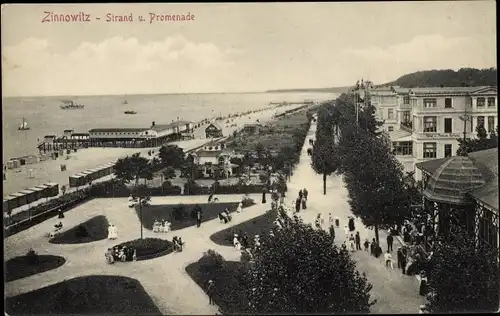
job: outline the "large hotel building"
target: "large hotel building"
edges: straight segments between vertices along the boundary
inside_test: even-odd
[[[368,93],[371,101],[377,110],[376,117],[385,122],[381,128],[389,139],[394,153],[407,172],[415,172],[415,178],[418,182],[422,177],[421,171],[414,165],[427,160],[455,156],[459,145],[457,139],[462,137],[475,138],[477,125],[483,125],[487,132],[494,131],[498,124],[498,108],[497,87],[438,87],[424,88],[378,87],[374,88],[370,85],[364,85],[365,89],[364,93]]]

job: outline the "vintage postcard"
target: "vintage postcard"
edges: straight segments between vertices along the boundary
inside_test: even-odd
[[[499,304],[498,119],[496,1],[357,1],[324,3],[229,3],[1,4],[3,194],[5,313],[9,315],[67,314],[192,315],[250,314],[395,314],[497,312]]]

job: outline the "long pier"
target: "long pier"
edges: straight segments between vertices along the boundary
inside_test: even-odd
[[[314,101],[309,101],[293,102],[288,102],[285,101],[281,102],[270,102],[269,105],[284,105],[282,104],[288,105],[307,104],[314,104]]]

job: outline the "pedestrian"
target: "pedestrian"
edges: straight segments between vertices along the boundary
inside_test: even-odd
[[[340,222],[339,217],[336,216],[335,219],[335,224],[337,228],[339,228]]]
[[[347,225],[344,225],[345,239],[347,240],[349,237],[349,230]]]
[[[387,237],[387,243],[388,251],[391,252],[393,251],[393,237],[390,233]]]
[[[215,303],[213,299],[215,292],[215,285],[213,280],[209,280],[208,285],[207,292],[209,299],[209,304],[211,305],[215,305]]]
[[[354,252],[355,250],[355,239],[354,234],[351,234],[349,238],[350,250]]]
[[[321,213],[318,213],[317,217],[315,221],[315,225],[317,229],[320,229],[321,227],[322,221],[321,217]]]
[[[402,263],[401,261],[402,267],[402,273],[405,274],[406,274],[407,257],[407,249],[408,248],[404,247],[402,249]]]
[[[209,204],[212,200],[214,194],[212,193],[214,192],[211,192],[208,198],[208,202]]]
[[[333,225],[330,225],[329,230],[330,235],[332,242],[333,244],[335,240],[335,229]]]
[[[307,202],[305,198],[304,197],[301,199],[302,203],[302,209],[307,209],[307,207],[306,202]]]
[[[329,226],[333,226],[334,224],[334,218],[333,218],[331,213],[329,213],[329,217],[328,222]]]
[[[296,199],[295,208],[297,213],[298,211],[299,213],[301,206],[301,199],[300,197]]]
[[[385,262],[385,266],[387,267],[391,267],[393,270],[392,256],[389,250],[384,254]]]
[[[298,194],[298,195],[301,200],[303,196],[303,192],[301,189]]]
[[[304,188],[303,191],[303,196],[305,199],[306,201],[308,198],[308,192],[306,188]]]
[[[428,288],[427,279],[425,271],[421,271],[420,276],[420,282],[419,293],[421,296],[425,296],[428,292]]]
[[[398,247],[397,252],[397,259],[398,269],[402,269],[403,267],[403,253],[401,247]]]
[[[265,204],[266,202],[266,189],[263,189],[262,196],[262,203]]]
[[[349,217],[348,225],[349,227],[349,231],[354,232],[355,230],[355,224],[354,219],[353,217]]]
[[[364,246],[364,250],[367,251],[369,250],[369,243],[368,239],[365,239]]]
[[[360,236],[359,232],[360,231],[356,232],[355,239],[356,246],[356,250],[363,250],[361,249]]]
[[[201,218],[202,220],[201,211],[201,207],[197,204],[196,204],[195,208],[197,224],[198,229],[201,225]]]

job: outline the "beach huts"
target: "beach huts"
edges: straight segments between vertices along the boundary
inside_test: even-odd
[[[91,183],[96,180],[109,175],[113,174],[113,168],[115,163],[112,162],[93,169],[89,169],[83,172],[75,174],[69,177],[69,187],[78,187],[86,185]]]
[[[37,201],[42,198],[56,197],[59,193],[59,184],[50,182],[42,185],[27,189],[23,190],[19,192],[4,196],[3,201],[3,208],[4,212],[8,212],[12,210],[32,203]]]

